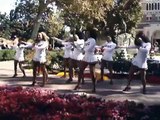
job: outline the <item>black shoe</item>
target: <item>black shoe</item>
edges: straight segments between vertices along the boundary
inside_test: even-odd
[[[76,85],[74,89],[75,90],[77,90],[81,88],[81,86],[77,85]]]
[[[35,86],[36,82],[35,80],[31,85],[31,86]]]
[[[124,87],[126,88],[122,90],[124,91],[128,91],[132,88],[128,86],[126,87]]]
[[[26,78],[26,74],[25,76],[24,74],[22,78]]]
[[[13,78],[17,77],[17,74],[15,74],[11,77]]]

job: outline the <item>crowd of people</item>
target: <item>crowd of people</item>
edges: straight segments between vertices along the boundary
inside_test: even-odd
[[[81,34],[73,34],[64,40],[59,39],[55,37],[54,38],[55,41],[59,41],[64,47],[63,46],[64,54],[64,65],[64,77],[68,77],[66,75],[66,68],[69,68],[69,77],[67,81],[66,79],[66,83],[70,83],[73,81],[74,73],[76,73],[78,80],[76,85],[74,89],[76,90],[81,88],[81,85],[85,83],[84,76],[84,72],[87,66],[89,69],[93,87],[91,92],[96,92],[96,83],[97,83],[95,71],[96,67],[96,65],[99,61],[95,53],[96,50],[100,50],[102,53],[102,57],[100,61],[100,65],[101,76],[99,82],[103,82],[104,70],[106,67],[109,71],[110,84],[113,84],[112,75],[113,77],[112,63],[113,65],[113,54],[115,49],[118,48],[123,48],[125,47],[123,46],[119,46],[115,43],[113,41],[111,37],[107,35],[105,44],[99,46],[96,44],[97,36],[96,30],[92,29],[88,29],[85,33],[85,37]],[[33,79],[32,83],[33,87],[36,83],[37,71],[40,67],[41,73],[42,71],[43,79],[42,86],[46,86],[45,85],[48,80],[48,75],[46,67],[46,53],[49,47],[49,37],[43,32],[39,32],[36,39],[33,43],[24,42],[22,38],[23,37],[19,37],[18,42],[16,42],[10,47],[16,50],[15,58],[14,63],[14,73],[13,77],[17,77],[17,64],[19,64],[20,69],[23,73],[23,77],[26,77],[25,71],[23,67],[23,62],[25,61],[24,56],[24,49],[30,49],[34,50],[33,63]],[[130,84],[132,79],[135,72],[139,71],[141,75],[141,79],[143,87],[143,92],[145,95],[146,91],[146,71],[148,67],[147,64],[147,58],[150,52],[151,46],[151,44],[147,37],[142,33],[144,32],[140,32],[136,35],[135,40],[135,45],[133,46],[126,47],[124,48],[130,49],[138,49],[138,53],[137,54],[132,60],[132,64],[130,68],[129,73],[128,83],[126,87],[125,87],[123,91],[127,91],[131,89]]]

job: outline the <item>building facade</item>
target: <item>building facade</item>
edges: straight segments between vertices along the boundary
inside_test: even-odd
[[[137,31],[144,31],[144,33],[148,36],[152,43],[153,45],[156,41],[157,44],[158,42],[160,46],[160,0],[141,0],[141,4],[142,8],[143,16],[142,20],[140,24],[138,24]]]

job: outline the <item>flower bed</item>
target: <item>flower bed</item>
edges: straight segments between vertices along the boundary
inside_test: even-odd
[[[159,112],[160,114],[160,106],[152,106],[146,107],[142,104],[138,104],[132,101],[127,101],[127,100],[122,102],[118,101],[105,101],[102,99],[90,96],[83,95],[69,94],[70,95],[62,94],[57,94],[50,90],[46,90],[38,88],[32,88],[12,87],[7,86],[5,87],[0,87],[0,120],[141,120],[139,119],[148,120],[158,120],[158,118],[160,118]]]

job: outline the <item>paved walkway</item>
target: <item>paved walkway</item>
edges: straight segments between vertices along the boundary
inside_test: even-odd
[[[51,74],[49,76],[49,81],[43,89],[51,89],[59,93],[71,93],[82,94],[93,95],[99,97],[101,97],[107,100],[120,100],[118,101],[127,100],[125,99],[138,102],[142,102],[146,104],[147,105],[156,104],[160,104],[160,85],[155,85],[147,84],[147,93],[148,94],[144,95],[141,93],[142,89],[142,86],[140,81],[138,80],[134,80],[132,83],[132,88],[130,92],[126,93],[122,92],[122,90],[125,86],[127,82],[125,79],[116,80],[112,80],[114,81],[114,84],[112,85],[109,84],[109,81],[106,81],[101,83],[97,83],[97,92],[94,94],[90,92],[92,87],[91,79],[90,81],[87,77],[85,80],[86,82],[79,91],[73,91],[74,86],[75,87],[77,80],[77,78],[76,77],[72,84],[65,84],[66,79],[58,77],[58,76]],[[11,78],[13,75],[13,61],[6,61],[4,62],[0,62],[0,85],[22,86],[25,87],[31,87],[32,79],[32,70],[26,70],[26,74],[27,76],[26,78],[22,78],[22,74],[20,70],[18,68],[18,77],[16,78]],[[42,82],[42,79],[41,75],[38,79],[38,83],[40,83],[34,87],[40,87],[40,86]]]

